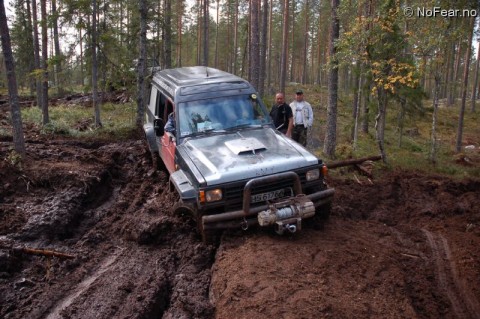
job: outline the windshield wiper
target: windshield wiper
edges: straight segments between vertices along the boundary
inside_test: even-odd
[[[227,130],[231,130],[245,128],[257,128],[262,126],[260,124],[244,123],[245,124],[241,124],[237,125],[227,128]]]
[[[197,136],[199,136],[212,133],[222,133],[227,132],[223,129],[213,129],[214,128],[205,130],[197,132],[196,132],[182,136],[182,138],[192,137]]]

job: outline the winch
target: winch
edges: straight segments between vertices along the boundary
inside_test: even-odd
[[[301,229],[301,220],[304,218],[309,218],[315,216],[315,207],[313,202],[305,195],[299,195],[286,201],[279,202],[269,205],[269,209],[262,211],[258,214],[258,221],[260,226],[267,226],[274,225],[277,233],[281,235],[286,231],[293,233]]]

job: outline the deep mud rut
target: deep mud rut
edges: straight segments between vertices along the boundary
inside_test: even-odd
[[[261,229],[225,233],[218,248],[204,245],[196,234],[194,223],[186,216],[176,216],[170,211],[177,198],[169,191],[166,173],[153,171],[142,141],[134,139],[127,142],[82,142],[36,136],[27,139],[28,159],[20,170],[6,162],[10,141],[0,142],[0,295],[0,318],[354,318],[480,318],[480,181],[454,181],[447,178],[400,171],[387,173],[361,185],[349,178],[330,178],[329,183],[337,189],[332,216],[322,229],[308,227],[293,236],[279,237],[268,230]],[[74,255],[73,259],[50,258],[11,251],[12,247],[41,248]]]

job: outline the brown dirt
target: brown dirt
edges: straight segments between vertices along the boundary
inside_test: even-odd
[[[166,173],[153,173],[142,139],[123,142],[80,141],[35,135],[30,129],[27,141],[28,157],[21,168],[13,166],[9,160],[11,141],[1,139],[0,148],[0,318],[354,318],[480,318],[480,182],[471,180],[457,181],[442,177],[402,171],[388,172],[370,182],[362,180],[362,185],[347,176],[328,180],[336,192],[332,215],[321,230],[309,227],[292,236],[278,237],[269,230],[261,229],[225,233],[218,248],[204,245],[195,232],[195,226],[188,217],[175,215],[170,211],[177,197],[168,190]],[[74,259],[68,260],[16,253],[9,248],[25,247],[53,250],[74,255]]]

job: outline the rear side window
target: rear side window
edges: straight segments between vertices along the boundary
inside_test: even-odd
[[[168,114],[173,111],[173,105],[165,95],[155,87],[152,87],[151,90],[149,108],[150,112],[154,115],[155,118],[161,118],[166,120]]]

